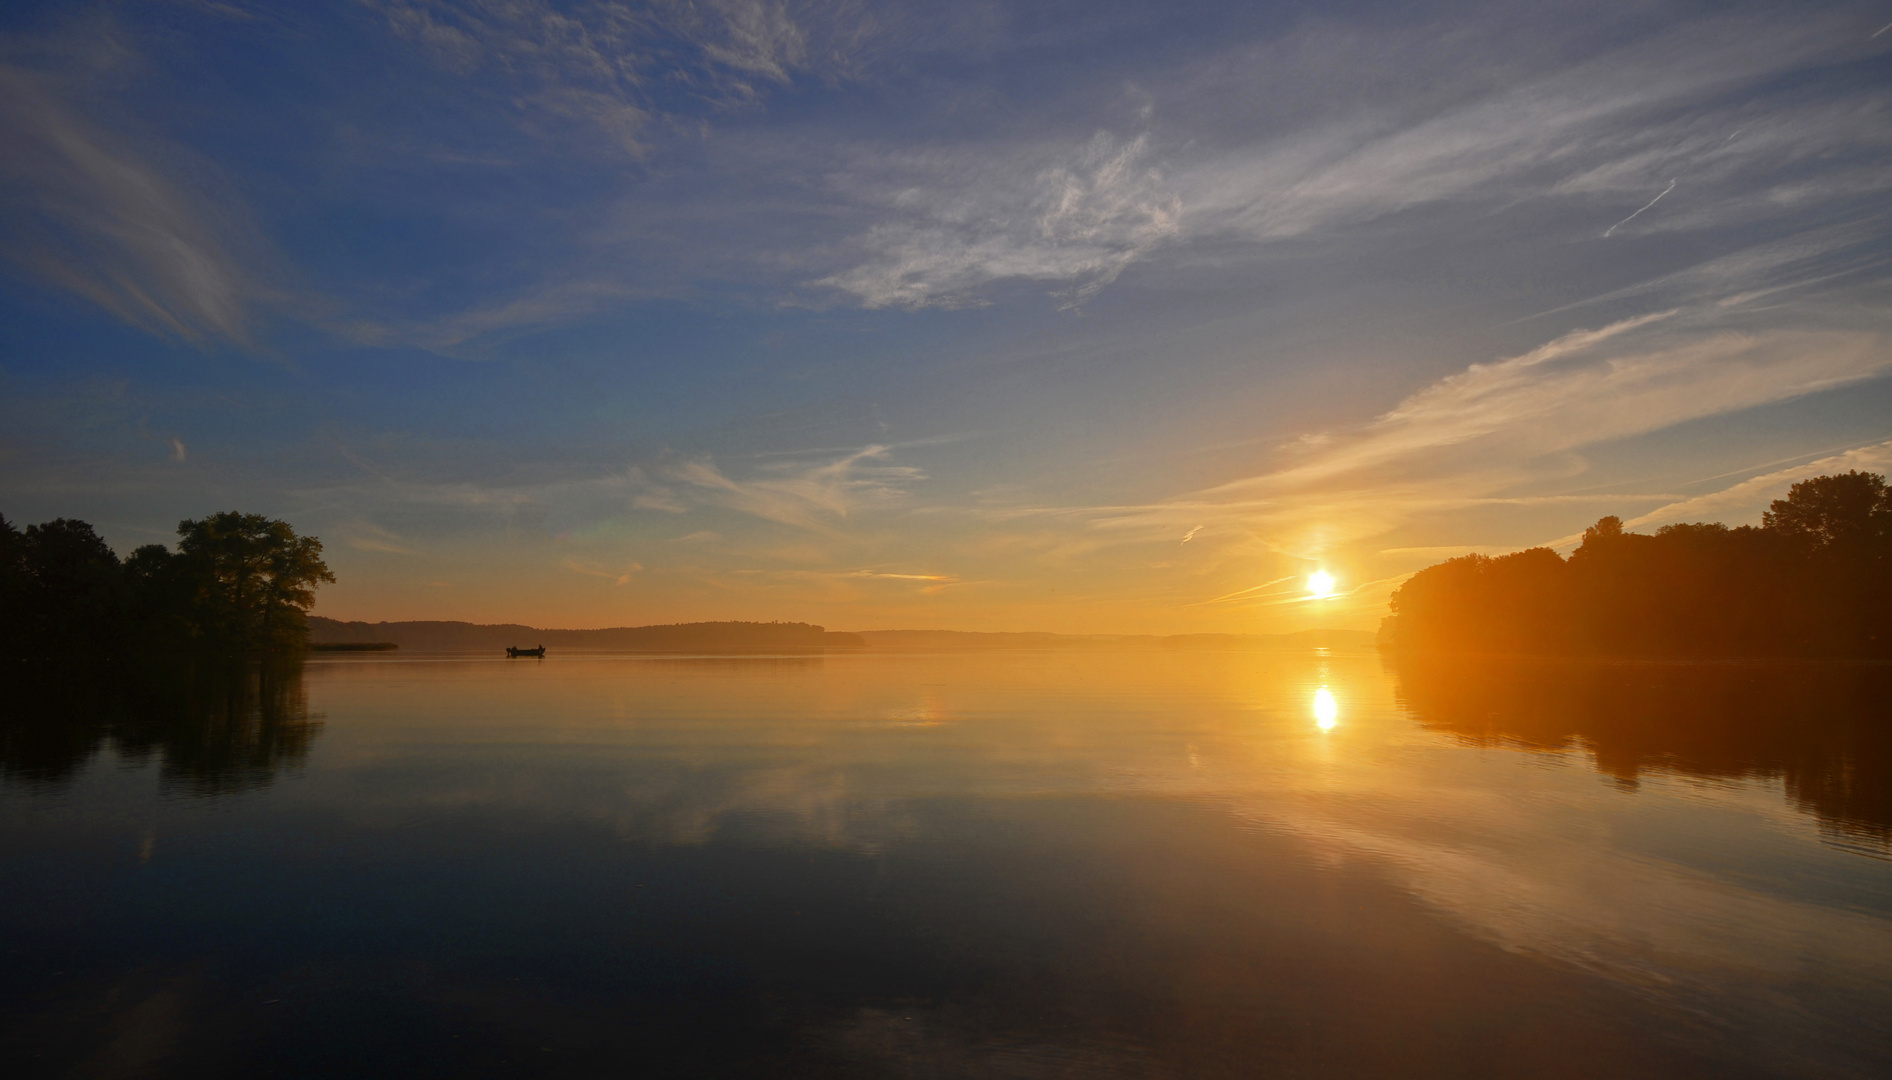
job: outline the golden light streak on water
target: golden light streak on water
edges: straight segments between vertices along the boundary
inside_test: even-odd
[[[1313,711],[1317,725],[1324,731],[1333,729],[1337,723],[1338,709],[1336,700],[1330,690],[1323,685],[1316,691],[1313,701]]]

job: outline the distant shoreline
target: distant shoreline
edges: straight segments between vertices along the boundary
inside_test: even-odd
[[[1314,648],[1372,649],[1374,633],[1362,630],[1315,630],[1273,635],[1200,634],[1169,635],[1071,635],[1035,632],[988,632],[921,630],[829,631],[817,624],[714,622],[580,630],[537,628],[520,624],[481,624],[455,621],[345,622],[312,615],[308,620],[312,651],[367,651],[374,645],[411,652],[478,652],[544,645],[554,651],[713,654],[812,654],[868,648],[878,651],[976,651],[1033,649],[1200,650],[1302,650]]]

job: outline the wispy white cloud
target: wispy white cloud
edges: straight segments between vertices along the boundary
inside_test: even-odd
[[[645,570],[642,565],[634,561],[628,563],[611,566],[573,557],[567,557],[562,564],[565,569],[580,575],[603,578],[610,581],[618,587],[629,583],[637,573]]]
[[[829,529],[835,522],[864,507],[885,507],[903,498],[911,484],[925,478],[917,467],[890,464],[890,447],[873,444],[835,459],[812,463],[797,461],[771,462],[759,468],[754,476],[736,479],[725,474],[713,461],[702,459],[669,465],[663,472],[686,501],[704,503],[799,528]]]
[[[703,6],[702,11],[710,15],[698,39],[707,58],[734,70],[755,74],[780,83],[788,83],[792,70],[803,63],[807,55],[807,34],[791,16],[786,5],[755,0],[713,0]],[[695,5],[686,5],[679,10],[696,13]]]
[[[33,277],[81,296],[134,326],[194,343],[249,342],[255,308],[270,274],[257,253],[265,245],[242,213],[240,201],[224,191],[214,201],[215,170],[174,146],[164,147],[173,165],[188,161],[195,174],[188,183],[121,136],[85,116],[66,99],[67,79],[17,66],[0,66],[0,170],[0,200],[8,257]]]
[[[1754,476],[1719,490],[1671,502],[1627,520],[1624,527],[1632,528],[1703,519],[1738,509],[1747,509],[1785,494],[1791,485],[1812,475],[1837,473],[1855,470],[1892,472],[1892,440],[1848,450]],[[1578,537],[1573,536],[1552,543],[1574,542]]]
[[[633,497],[632,503],[633,509],[650,510],[674,514],[686,513],[690,508],[672,489],[659,486],[653,486],[641,491]]]
[[[1839,330],[1657,333],[1664,315],[1630,320],[1594,331],[1574,332],[1522,356],[1470,368],[1416,393],[1366,426],[1339,434],[1295,463],[1201,492],[1162,514],[1167,525],[1200,515],[1217,503],[1291,551],[1363,540],[1422,514],[1477,505],[1528,483],[1568,474],[1576,464],[1566,455],[1581,448],[1807,394],[1892,372],[1892,349],[1882,333]]]
[[[420,555],[420,551],[411,541],[389,530],[362,519],[355,519],[341,524],[334,532],[343,543],[356,550],[382,553],[408,555]]]
[[[639,136],[649,116],[638,102],[640,47],[645,20],[630,9],[612,4],[582,5],[565,11],[539,0],[363,0],[383,13],[391,32],[418,45],[436,62],[461,76],[474,77],[484,73],[511,83],[517,105],[542,119],[584,122],[627,153],[642,153]]]
[[[1835,38],[1830,20],[1782,25],[1733,16],[1690,24],[1585,61],[1523,80],[1417,120],[1395,119],[1399,112],[1364,112],[1286,135],[1249,150],[1213,156],[1176,172],[1191,232],[1216,228],[1260,238],[1300,236],[1429,202],[1478,199],[1507,203],[1530,196],[1629,193],[1662,172],[1720,179],[1852,137],[1880,141],[1853,104],[1785,106],[1770,117],[1752,118],[1716,96],[1833,53]],[[1750,47],[1756,34],[1765,34],[1776,47],[1758,51]],[[1751,130],[1729,143],[1727,132],[1745,125]]]
[[[808,35],[786,4],[772,0],[705,0],[701,3],[628,4],[607,2],[555,4],[540,0],[361,0],[382,14],[391,33],[416,44],[440,66],[464,77],[501,79],[525,121],[580,122],[632,156],[644,153],[643,132],[663,111],[652,99],[653,85],[682,80],[697,94],[728,105],[758,97],[757,80],[784,85],[809,61]]]
[[[633,571],[599,552],[622,552],[627,543],[639,543],[643,563],[661,567],[683,561],[706,573],[702,559],[721,565],[832,564],[841,549],[867,553],[887,521],[879,513],[908,509],[913,486],[926,477],[920,468],[895,462],[891,447],[872,445],[833,455],[782,457],[758,463],[753,459],[673,458],[601,471],[583,467],[521,470],[506,478],[444,479],[419,462],[388,469],[354,451],[366,475],[294,490],[290,497],[317,515],[345,505],[356,515],[326,529],[340,543],[358,550],[410,554],[489,543],[562,546],[565,570],[615,579]],[[405,535],[368,522],[367,516],[400,523]],[[682,522],[685,535],[671,536],[671,520]],[[659,525],[639,512],[654,512],[668,519]]]
[[[868,307],[962,306],[979,302],[976,289],[1004,278],[1061,282],[1066,304],[1078,305],[1114,280],[1127,265],[1177,230],[1181,204],[1148,157],[1148,135],[1123,140],[1101,131],[1085,145],[1044,163],[1015,162],[997,170],[957,161],[948,153],[897,155],[865,170],[883,174],[871,181],[855,174],[845,181],[884,204],[895,219],[876,226],[854,243],[869,254],[859,265],[814,283],[850,292]]]
[[[1213,490],[1210,495],[1237,494],[1259,483],[1269,487],[1307,485],[1405,460],[1411,457],[1493,436],[1541,441],[1532,451],[1539,454],[1611,436],[1590,428],[1550,444],[1553,429],[1543,425],[1584,403],[1609,410],[1614,426],[1643,423],[1661,426],[1661,420],[1632,421],[1621,407],[1631,404],[1622,392],[1633,368],[1613,361],[1603,366],[1568,362],[1593,353],[1614,338],[1651,326],[1676,314],[1671,311],[1640,316],[1597,329],[1572,332],[1522,355],[1491,364],[1476,364],[1413,395],[1363,429],[1343,436],[1328,432],[1307,443],[1317,447],[1310,460],[1261,479],[1238,481]],[[1642,379],[1656,381],[1666,364],[1646,360]],[[1601,381],[1618,385],[1581,385]]]
[[[865,569],[846,572],[848,576],[875,578],[936,583],[949,582],[955,580],[949,575],[900,573]]]
[[[1100,134],[1071,164],[1047,165],[1007,144],[886,155],[845,169],[841,182],[852,196],[883,209],[884,219],[851,241],[860,256],[853,266],[818,280],[872,307],[965,306],[982,302],[981,287],[1007,279],[1058,282],[1067,303],[1080,303],[1163,243],[1209,243],[1235,240],[1261,244],[1333,234],[1415,206],[1447,202],[1501,206],[1544,197],[1606,203],[1605,213],[1641,192],[1640,201],[1597,223],[1610,236],[1673,190],[1684,173],[1698,195],[1688,228],[1786,212],[1782,182],[1795,162],[1839,145],[1882,146],[1889,141],[1857,101],[1787,103],[1757,118],[1727,94],[1835,53],[1835,18],[1777,23],[1732,16],[1693,23],[1577,63],[1544,71],[1426,114],[1385,100],[1281,130],[1255,144],[1196,138],[1189,129],[1155,127],[1127,141]],[[1819,189],[1802,192],[1803,205],[1886,188],[1889,180],[1872,160],[1822,168]],[[1278,88],[1258,80],[1240,91],[1265,96]],[[1670,184],[1652,201],[1646,193],[1652,184]],[[1755,37],[1766,36],[1773,48],[1753,50]],[[1282,77],[1310,77],[1292,67]]]
[[[1837,225],[1824,226],[1747,247],[1672,272],[1515,319],[1511,324],[1523,323],[1548,316],[1633,297],[1658,297],[1674,302],[1709,303],[1722,310],[1841,279],[1855,277],[1887,265],[1888,260],[1874,241],[1885,226],[1884,219],[1875,215]]]

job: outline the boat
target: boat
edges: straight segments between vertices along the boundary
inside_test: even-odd
[[[545,646],[541,645],[535,648],[528,648],[508,647],[506,651],[508,658],[529,657],[544,658],[546,650]]]

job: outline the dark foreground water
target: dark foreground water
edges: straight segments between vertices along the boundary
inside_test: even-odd
[[[8,1076],[1624,1077],[1628,1076],[1892,1076],[1891,678],[1879,667],[1460,666],[1389,670],[1377,656],[1147,652],[737,659],[555,657],[542,662],[385,656],[314,661],[296,675],[132,721],[83,714],[7,718],[0,807],[0,1056]]]

